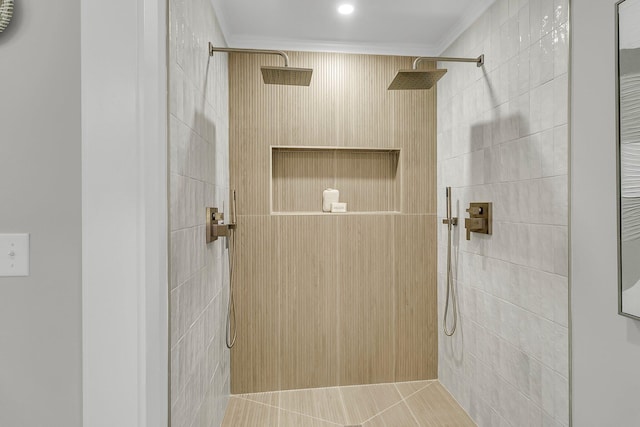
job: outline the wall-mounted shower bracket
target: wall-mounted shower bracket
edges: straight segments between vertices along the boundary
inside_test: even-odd
[[[209,56],[213,56],[215,52],[256,54],[265,55],[277,55],[283,58],[284,62],[284,67],[263,66],[261,68],[264,83],[269,84],[298,86],[309,86],[312,78],[313,70],[308,68],[295,68],[289,66],[289,57],[285,52],[278,50],[252,49],[240,48],[216,47],[209,41]]]
[[[484,64],[484,54],[482,54],[475,58],[446,57],[418,57],[414,60],[413,65],[413,70],[417,69],[418,63],[422,61],[443,62],[467,62],[476,63],[477,67],[482,67]]]
[[[465,218],[466,240],[470,240],[471,236],[471,232],[492,235],[492,203],[488,202],[472,202],[466,211],[469,213],[469,218]]]
[[[223,224],[224,218],[224,213],[219,212],[218,208],[213,208],[207,207],[206,210],[207,217],[206,226],[206,243],[210,243],[217,240],[220,237],[229,237],[229,229],[233,229],[237,226],[235,223]]]
[[[277,50],[255,49],[239,48],[234,48],[218,47],[214,46],[210,41],[209,44],[209,55],[213,56],[215,52],[234,53],[246,53],[255,54],[278,55],[284,59],[285,67],[289,67],[289,58],[287,54],[283,51]]]
[[[450,219],[450,220],[446,218],[442,220],[442,223],[446,225],[448,225],[450,222],[452,226],[457,226],[458,224],[458,218],[456,217],[454,217]]]

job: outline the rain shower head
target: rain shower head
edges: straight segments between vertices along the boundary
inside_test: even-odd
[[[484,65],[484,54],[476,58],[461,58],[439,57],[419,57],[414,60],[412,69],[399,70],[396,76],[388,88],[388,90],[426,90],[432,88],[446,73],[448,69],[417,69],[418,63],[423,60],[432,61],[455,62],[475,62],[479,68]]]
[[[264,84],[286,85],[299,86],[309,86],[313,71],[312,69],[304,68],[297,68],[289,67],[289,57],[285,52],[276,50],[249,49],[233,48],[226,48],[216,47],[209,43],[209,55],[211,56],[216,52],[239,53],[279,55],[284,59],[284,67],[262,66],[261,68]]]
[[[396,76],[388,88],[388,90],[424,90],[429,89],[436,84],[438,80],[446,74],[447,69],[418,70],[412,69],[406,70],[399,70]]]
[[[263,66],[261,68],[264,84],[267,84],[301,86],[310,86],[311,79],[313,71],[312,69],[304,68],[282,67],[273,67]]]

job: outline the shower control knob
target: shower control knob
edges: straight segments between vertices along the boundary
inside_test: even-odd
[[[473,206],[465,210],[472,215],[482,215],[483,211],[482,207]]]

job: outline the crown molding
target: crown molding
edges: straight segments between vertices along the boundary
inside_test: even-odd
[[[389,55],[400,56],[432,56],[437,52],[438,46],[434,45],[395,43],[342,42],[283,38],[273,38],[263,37],[230,35],[227,39],[231,47],[244,48],[273,49],[289,51],[300,51],[331,52],[357,54]]]

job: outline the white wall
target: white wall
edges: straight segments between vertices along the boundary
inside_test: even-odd
[[[640,391],[640,322],[622,317],[617,314],[618,293],[617,289],[616,146],[615,51],[615,1],[572,0],[572,16],[571,153],[571,232],[573,415],[574,425],[579,427],[620,426],[636,426],[640,417],[638,398]]]
[[[166,426],[168,422],[168,375],[167,170],[167,150],[166,3],[161,0],[115,0],[108,2],[83,1],[81,22],[82,122],[82,193],[83,425],[89,427],[151,427]]]
[[[171,426],[176,427],[197,425],[216,426],[221,425],[229,394],[230,367],[229,352],[225,346],[225,328],[229,281],[226,239],[222,238],[208,245],[205,241],[205,207],[217,207],[223,211],[229,221],[229,150],[228,145],[229,123],[227,54],[219,53],[209,59],[208,50],[209,41],[219,46],[226,45],[210,0],[181,1],[170,0],[170,104],[170,174],[171,362]]]
[[[0,34],[0,233],[31,232],[31,275],[24,278],[0,278],[0,425],[22,427],[32,426],[79,427],[82,421],[81,356],[81,290],[80,89],[80,0],[59,1],[16,1],[14,19],[6,31]]]
[[[480,69],[471,64],[440,63],[450,71],[438,82],[438,115],[439,215],[444,216],[445,186],[453,186],[454,212],[461,220],[454,234],[454,261],[461,318],[456,336],[449,338],[440,333],[439,378],[480,426],[565,426],[569,424],[568,287],[568,130],[567,126],[568,98],[568,5],[566,0],[541,0],[519,1],[497,0],[443,55],[475,57],[484,52],[486,64]],[[492,236],[472,234],[470,242],[465,240],[464,220],[469,202],[493,202],[493,232]],[[446,227],[441,225],[439,241],[439,312],[442,319],[445,293],[446,253]]]

